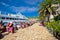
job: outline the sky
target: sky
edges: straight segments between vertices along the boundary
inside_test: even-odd
[[[0,0],[0,11],[2,11],[7,13],[11,13],[15,14],[19,12],[20,12],[27,17],[39,16],[38,15],[38,6],[41,4],[39,3],[43,1],[41,0]]]

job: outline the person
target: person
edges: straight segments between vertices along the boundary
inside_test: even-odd
[[[8,31],[6,30],[7,22],[3,22],[4,30],[4,32]]]
[[[3,29],[2,21],[0,19],[0,39],[1,39],[5,36],[2,35]]]
[[[42,20],[39,26],[46,26],[44,24],[44,20],[43,22]]]
[[[28,22],[25,23],[26,27],[28,27]]]
[[[7,32],[9,32],[10,22],[9,23],[8,21],[7,25],[6,29],[7,27]]]
[[[5,31],[2,29],[4,29],[1,19],[0,22],[0,32],[1,32]]]
[[[17,32],[15,31],[19,29],[17,29],[16,21],[13,22],[14,31]]]
[[[21,21],[20,26],[20,28],[23,29],[23,25]]]
[[[11,22],[9,22],[8,25],[8,32],[11,33],[9,32],[14,33],[13,23]]]

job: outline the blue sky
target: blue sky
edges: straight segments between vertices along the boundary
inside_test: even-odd
[[[14,13],[20,12],[24,15],[28,17],[29,16],[38,16],[38,7],[41,1],[42,3],[42,0],[41,0],[0,0],[0,11],[7,12],[7,13],[11,13],[16,14]]]

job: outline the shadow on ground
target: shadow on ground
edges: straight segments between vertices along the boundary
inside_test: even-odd
[[[4,37],[0,32],[0,39],[2,39]]]
[[[9,34],[10,33],[0,33],[0,39],[5,38],[3,37]]]

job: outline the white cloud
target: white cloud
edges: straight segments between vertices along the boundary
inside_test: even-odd
[[[11,9],[13,10],[11,11],[18,12],[33,12],[38,11],[38,8],[36,7],[25,7],[23,6],[19,7],[11,6],[3,2],[0,2],[0,4],[4,5],[5,6],[10,8]],[[36,2],[38,1],[36,0],[35,1],[35,2],[33,2],[34,5],[35,3]],[[33,0],[31,0],[31,1],[32,1]]]
[[[5,6],[9,6],[9,5],[3,2],[0,2],[1,4]]]
[[[41,1],[39,0],[25,0],[24,2],[29,4],[34,5],[39,2]]]
[[[36,7],[17,7],[13,6],[11,7],[10,7],[13,11],[18,12],[33,12],[38,11],[38,8]]]

